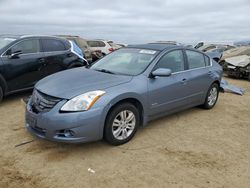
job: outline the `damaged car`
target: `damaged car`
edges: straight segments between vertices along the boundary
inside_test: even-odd
[[[246,55],[240,55],[242,56],[237,56],[229,58],[226,58],[225,61],[224,66],[224,70],[228,76],[231,76],[237,78],[248,78],[250,82],[250,56]]]
[[[250,56],[250,46],[242,46],[238,47],[228,50],[224,52],[222,57],[220,61],[221,62],[225,61],[226,58],[229,58],[237,56],[246,55]]]
[[[250,46],[239,46],[241,47],[237,47],[233,49],[228,50],[224,52],[223,53],[223,54],[219,62],[219,63],[223,68],[223,70],[227,69],[225,62],[226,62],[225,59],[234,57],[239,56],[246,55],[250,56]]]
[[[219,52],[221,53],[228,50],[235,48],[235,47],[231,45],[221,44],[205,44],[202,42],[200,43],[198,43],[194,48],[198,49],[204,52]]]
[[[80,143],[96,141],[104,138],[109,143],[113,145],[121,145],[131,140],[134,136],[140,126],[145,126],[148,122],[157,118],[196,106],[202,106],[206,109],[212,109],[216,104],[219,94],[219,88],[222,75],[222,68],[213,60],[205,54],[194,49],[189,49],[181,46],[161,44],[145,44],[141,45],[133,45],[119,49],[101,59],[88,68],[78,68],[57,73],[46,78],[37,83],[32,96],[29,100],[26,107],[26,128],[33,135],[39,138],[60,142],[75,143]]]

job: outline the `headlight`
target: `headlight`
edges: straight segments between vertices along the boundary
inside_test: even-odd
[[[88,92],[73,98],[66,103],[65,103],[61,109],[61,111],[71,112],[84,111],[85,111],[91,108],[100,97],[105,94],[105,91],[103,91],[97,90],[99,91],[94,91]]]

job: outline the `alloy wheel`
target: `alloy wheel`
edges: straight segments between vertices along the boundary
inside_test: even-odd
[[[208,97],[208,102],[209,106],[213,106],[215,103],[217,99],[218,95],[218,91],[216,87],[213,87],[210,91]]]
[[[135,128],[136,124],[136,120],[135,115],[132,111],[128,110],[124,110],[117,114],[117,115],[114,119],[112,126],[112,132],[114,137],[118,140],[124,140],[128,138],[133,132]]]

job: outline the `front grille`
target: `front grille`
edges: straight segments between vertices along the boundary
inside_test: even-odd
[[[49,111],[59,102],[62,100],[59,98],[53,97],[45,94],[35,89],[33,92],[32,97],[31,103],[32,107],[32,111],[36,113],[48,112]]]

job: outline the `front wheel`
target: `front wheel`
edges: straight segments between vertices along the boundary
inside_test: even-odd
[[[207,109],[212,109],[215,105],[218,99],[219,93],[219,85],[216,83],[215,83],[211,85],[207,93],[206,99],[204,104],[203,105],[204,108]]]
[[[138,109],[133,105],[129,103],[124,103],[115,107],[112,110],[109,114],[106,121],[104,133],[104,137],[107,142],[112,145],[120,145],[125,143],[131,140],[135,134],[139,125],[139,121],[140,121]]]

